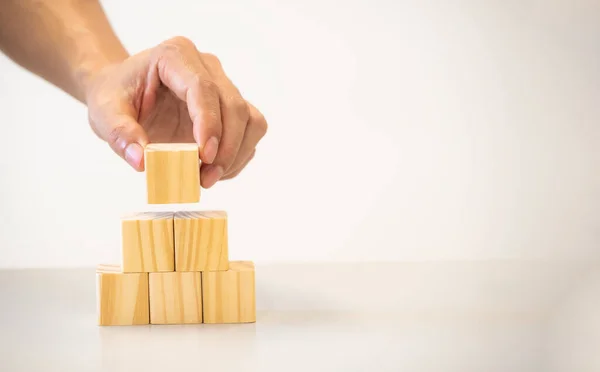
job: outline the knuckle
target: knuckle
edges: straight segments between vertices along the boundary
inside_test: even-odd
[[[235,97],[230,99],[230,103],[232,111],[235,112],[236,117],[241,121],[245,123],[249,122],[250,114],[248,106],[243,98],[239,97]]]
[[[123,136],[124,133],[126,129],[126,125],[117,125],[116,127],[112,128],[109,132],[107,136],[107,142],[112,148],[117,149],[123,146],[122,142],[124,141]]]
[[[256,132],[260,134],[260,137],[264,136],[267,133],[268,129],[268,124],[264,116],[260,113],[255,113],[251,121],[253,128]]]
[[[215,55],[211,53],[201,53],[202,59],[206,62],[207,62],[211,65],[221,66],[221,63],[218,57]]]
[[[183,54],[183,51],[191,48],[195,48],[195,44],[189,39],[185,37],[181,36],[177,36],[161,43],[158,47],[156,51],[158,55],[170,55],[174,56]]]
[[[193,41],[186,37],[182,36],[176,36],[162,43],[167,48],[175,49],[188,48],[192,47],[195,48],[195,45]]]
[[[199,86],[202,91],[205,92],[216,95],[220,94],[219,93],[219,88],[217,84],[213,81],[199,74],[196,74],[194,78],[195,79],[195,83]]]
[[[159,45],[157,49],[158,54],[178,54],[180,51],[180,46],[169,41],[168,41]]]

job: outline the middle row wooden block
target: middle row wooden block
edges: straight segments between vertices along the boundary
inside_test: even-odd
[[[229,269],[227,215],[224,211],[182,211],[180,212],[143,212],[127,216],[122,219],[122,266],[123,272],[166,272],[179,271],[184,272],[223,271]]]

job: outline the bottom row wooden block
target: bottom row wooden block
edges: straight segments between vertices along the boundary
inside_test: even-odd
[[[149,320],[149,316],[148,273],[139,273],[123,274],[119,265],[100,265],[97,269],[97,303],[98,325],[139,325],[148,324]]]
[[[202,273],[202,283],[204,318],[204,323],[237,323],[254,322],[256,318],[255,309],[255,270],[253,262],[243,261],[236,261],[229,264],[229,270],[225,271],[211,271]]]
[[[207,323],[247,323],[256,321],[255,304],[255,271],[253,263],[248,261],[231,261],[227,271],[199,272],[122,273],[117,265],[103,265],[97,268],[97,285],[98,325],[182,324]]]
[[[150,324],[185,324],[202,323],[203,318],[202,313],[202,278],[200,272],[170,272],[166,273],[149,273]]]

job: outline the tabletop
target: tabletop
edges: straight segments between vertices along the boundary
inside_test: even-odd
[[[94,268],[5,270],[0,272],[0,371],[161,371],[170,370],[253,371],[552,371],[592,371],[600,365],[596,346],[600,337],[600,271],[591,263],[539,263],[499,262],[457,263],[257,265],[257,323],[251,324],[148,325],[144,326],[100,327],[96,325]]]

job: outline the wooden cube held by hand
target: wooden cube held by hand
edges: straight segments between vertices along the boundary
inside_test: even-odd
[[[193,143],[153,143],[147,145],[145,149],[145,167],[147,187],[147,200],[148,204],[195,203],[200,201],[200,171],[199,150],[197,144]]]

